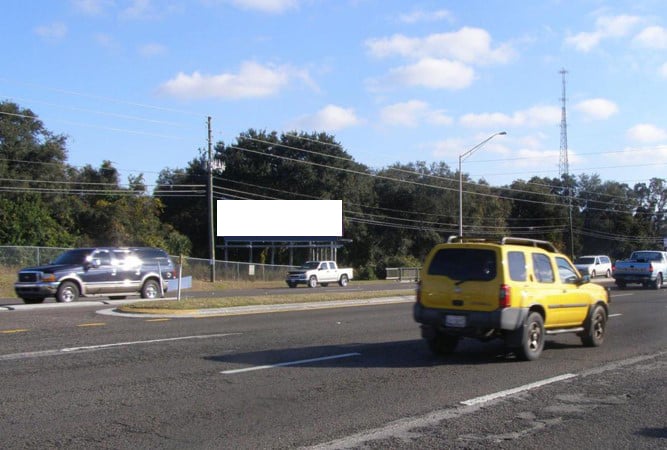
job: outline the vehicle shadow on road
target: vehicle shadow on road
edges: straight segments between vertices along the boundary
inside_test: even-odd
[[[222,363],[230,370],[247,367],[268,366],[274,365],[324,368],[328,367],[349,368],[408,368],[433,367],[447,365],[479,365],[503,363],[510,363],[516,361],[515,355],[506,349],[501,341],[483,343],[473,340],[462,340],[455,352],[446,356],[437,356],[432,353],[422,339],[379,343],[360,343],[341,345],[328,345],[275,349],[204,357],[207,360]]]
[[[662,428],[644,428],[639,431],[634,434],[650,437],[667,439],[667,426]]]

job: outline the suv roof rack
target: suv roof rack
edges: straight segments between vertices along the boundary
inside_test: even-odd
[[[511,244],[538,247],[550,252],[558,253],[558,250],[552,243],[548,241],[525,238],[509,237],[505,237],[501,239],[501,244]]]
[[[502,245],[508,244],[529,246],[541,248],[547,251],[557,253],[560,251],[549,241],[526,238],[512,237],[502,237],[499,242]],[[457,242],[461,243],[468,242],[489,242],[496,243],[499,241],[485,238],[469,238],[457,235],[453,235],[448,238],[447,243],[452,243]]]

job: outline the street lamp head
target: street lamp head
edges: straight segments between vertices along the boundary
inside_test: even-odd
[[[463,237],[463,200],[462,196],[463,192],[462,169],[462,161],[468,157],[474,152],[496,136],[501,135],[507,135],[506,131],[501,131],[495,133],[490,136],[467,151],[459,155],[458,162],[459,188],[459,236]]]

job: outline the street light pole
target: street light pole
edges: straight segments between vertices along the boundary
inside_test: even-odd
[[[463,235],[463,194],[462,167],[462,161],[464,160],[490,140],[499,135],[504,135],[508,134],[504,131],[502,131],[493,134],[487,138],[459,156],[458,161],[459,183],[459,236],[462,237]]]

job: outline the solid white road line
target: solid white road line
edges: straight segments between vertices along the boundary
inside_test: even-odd
[[[0,355],[0,361],[7,360],[26,359],[36,357],[69,354],[76,352],[92,351],[110,348],[146,344],[165,342],[186,340],[214,338],[235,335],[239,335],[242,333],[225,333],[223,334],[217,334],[188,336],[140,341],[123,342],[107,344],[85,346],[57,349],[29,352],[25,352],[12,354]]]
[[[337,355],[328,356],[317,358],[293,361],[268,365],[257,366],[240,369],[222,371],[221,374],[234,374],[252,371],[268,369],[279,367],[296,365],[322,361],[336,359],[344,358],[354,356],[359,356],[362,354],[354,352],[355,353],[349,353]]]
[[[491,401],[500,398],[512,395],[521,392],[529,390],[549,384],[565,380],[566,380],[577,376],[574,374],[570,373],[566,374],[543,380],[517,387],[517,388],[510,389],[479,397],[460,402],[465,405],[470,406]]]

